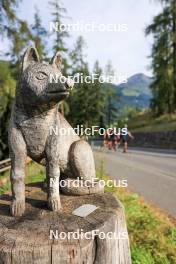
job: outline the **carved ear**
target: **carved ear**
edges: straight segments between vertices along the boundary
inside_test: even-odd
[[[54,66],[54,67],[58,67],[57,68],[61,66],[62,60],[62,58],[60,52],[57,52],[51,60],[50,64]]]
[[[23,71],[28,67],[30,63],[37,62],[39,62],[39,56],[37,50],[33,47],[29,47],[24,54],[22,64],[22,69]]]

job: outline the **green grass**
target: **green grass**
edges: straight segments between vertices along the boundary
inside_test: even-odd
[[[152,263],[161,264],[168,263],[172,264],[176,263],[176,241],[174,237],[175,229],[174,225],[167,218],[167,217],[158,212],[156,208],[153,208],[141,199],[138,195],[132,194],[123,191],[118,191],[117,195],[124,205],[125,207],[126,217],[132,252],[132,259],[134,264],[141,263],[145,263],[149,264]]]
[[[5,185],[1,186],[0,187],[0,195],[1,195],[6,192],[10,189],[10,182],[7,182]]]
[[[170,220],[167,216],[162,213],[156,208],[152,206],[146,202],[139,196],[137,194],[128,192],[125,188],[109,188],[105,185],[105,191],[112,193],[116,197],[122,202],[124,206],[129,235],[132,258],[132,264],[176,264],[176,227]],[[44,168],[32,162],[27,167],[27,172],[26,183],[43,181],[45,177]],[[104,162],[102,161],[99,166],[97,170],[97,177],[101,179],[108,180],[109,176],[105,175],[104,170]],[[1,194],[9,190],[11,184],[7,183],[7,185],[0,189]]]
[[[41,182],[45,179],[45,175],[44,171],[45,169],[44,167],[33,162],[31,162],[27,165],[26,172],[25,182],[26,184],[28,183]],[[0,179],[5,178],[7,178],[7,183],[0,187],[0,195],[10,190],[10,178],[9,171],[5,172],[0,175]]]
[[[146,202],[138,195],[134,193],[131,193],[124,188],[109,188],[106,186],[104,191],[112,193],[123,203],[125,209],[125,213],[129,235],[132,258],[132,264],[176,264],[176,228],[174,224],[169,220],[167,216],[162,213],[156,208],[152,206]],[[99,167],[97,171],[97,175],[99,178],[107,180],[109,177],[104,175],[103,168],[103,161]]]
[[[133,132],[154,132],[167,131],[171,131],[176,130],[176,114],[168,115],[164,115],[157,118],[154,118],[149,110],[144,112],[142,112],[130,119],[128,123],[129,129]]]
[[[45,180],[45,167],[42,166],[33,162],[32,162],[28,164],[26,173],[27,175],[26,179],[26,183],[30,183],[41,182]]]

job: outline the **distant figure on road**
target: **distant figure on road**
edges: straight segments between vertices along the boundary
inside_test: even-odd
[[[135,139],[134,138],[130,131],[128,130],[126,135],[121,134],[120,138],[121,136],[121,140],[123,143],[123,152],[126,153],[128,148],[128,143],[131,139]]]
[[[113,150],[116,151],[120,140],[120,136],[116,134],[117,133],[113,130],[115,129],[111,129],[105,133],[104,138],[104,146],[108,148],[109,150]]]
[[[111,129],[110,134],[110,147],[111,151],[113,149],[115,152],[117,150],[117,146],[116,142],[117,136],[114,131],[114,129]]]
[[[106,130],[106,133],[104,135],[104,139],[103,143],[104,147],[107,147],[108,149],[109,136],[109,135]]]

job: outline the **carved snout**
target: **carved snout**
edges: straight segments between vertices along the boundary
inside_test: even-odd
[[[47,94],[65,93],[67,94],[72,90],[74,85],[74,81],[72,79],[64,77],[65,76],[61,76],[59,79],[59,82],[54,83],[50,83],[47,88],[46,93],[47,91]],[[61,84],[63,85],[60,85]]]
[[[74,85],[74,81],[72,79],[68,78],[64,77],[66,76],[62,76],[60,77],[60,81],[63,85],[64,83],[65,88],[68,90],[72,90]]]
[[[65,84],[67,89],[72,90],[74,86],[74,81],[72,79],[68,78],[66,78],[66,80]]]

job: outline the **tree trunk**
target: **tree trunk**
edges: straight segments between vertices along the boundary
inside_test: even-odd
[[[81,197],[77,196],[61,196],[62,212],[53,212],[48,210],[46,204],[46,193],[40,189],[41,184],[33,185],[26,186],[26,210],[24,216],[17,218],[11,217],[9,213],[10,195],[2,195],[0,198],[0,263],[7,264],[29,264],[33,263],[38,264],[52,263],[63,264],[131,264],[130,252],[123,207],[119,201],[109,194],[104,194],[86,195]],[[85,217],[81,217],[73,214],[72,211],[84,204],[96,205],[97,209]],[[94,237],[84,238],[85,233],[93,231],[97,229],[99,233]],[[78,235],[78,230],[84,237],[73,237],[73,233]],[[115,239],[107,236],[117,235]]]
[[[173,84],[174,100],[174,109],[172,110],[176,111],[176,4],[175,0],[173,2],[173,7],[172,5],[173,11],[173,27],[172,31],[173,35],[172,38],[173,36]]]

